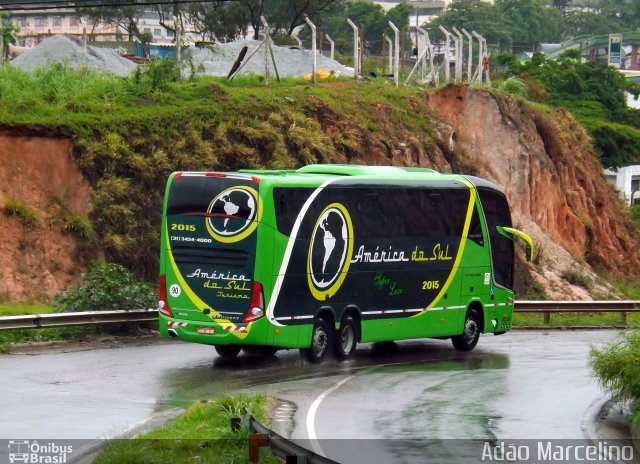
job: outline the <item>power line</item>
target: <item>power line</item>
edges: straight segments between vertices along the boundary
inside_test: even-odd
[[[69,8],[95,8],[106,7],[110,8],[123,7],[138,7],[164,5],[202,3],[202,0],[159,0],[141,1],[130,0],[123,2],[117,2],[113,1],[109,3],[101,2],[94,0],[89,0],[85,2],[58,0],[40,1],[36,0],[26,1],[23,0],[9,3],[5,2],[0,2],[0,12],[23,11],[34,11],[51,10]],[[228,3],[235,0],[209,0],[207,3],[215,2],[216,3]]]

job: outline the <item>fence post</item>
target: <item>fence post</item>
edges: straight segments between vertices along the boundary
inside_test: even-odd
[[[428,32],[422,28],[418,26],[416,26],[416,30],[423,36],[424,40],[424,46],[427,51],[427,53],[431,54],[430,47],[430,41]],[[426,63],[426,59],[424,59],[422,63],[422,79],[425,79],[426,75],[426,69],[427,67]],[[418,42],[416,39],[416,43]]]
[[[463,28],[462,29],[463,34],[467,37],[468,41],[468,46],[467,69],[467,81],[470,82],[472,81],[472,61],[473,43],[473,39],[471,35]]]
[[[297,43],[298,45],[298,47],[301,51],[303,48],[302,41],[300,40],[298,36],[300,29],[294,30],[292,37]]]
[[[627,313],[623,311],[620,313],[620,317],[622,325],[626,327],[627,325]]]
[[[445,37],[445,58],[443,62],[445,69],[445,82],[449,84],[450,78],[450,40],[451,34],[443,27],[439,25],[439,29],[444,33]]]
[[[388,23],[393,30],[395,35],[394,46],[394,81],[396,86],[399,86],[399,68],[400,52],[399,47],[400,41],[398,28],[390,21]]]
[[[326,39],[329,41],[330,45],[330,57],[333,61],[334,58],[334,54],[335,46],[334,40],[327,34],[325,34]]]
[[[385,35],[385,37],[389,47],[388,53],[389,65],[389,70],[388,74],[391,75],[393,74],[393,42],[390,37],[389,37]]]
[[[347,23],[352,27],[354,35],[354,79],[357,79],[359,75],[359,57],[358,59],[359,51],[359,31],[357,26],[347,17]]]
[[[551,313],[547,311],[545,311],[544,314],[544,324],[548,326],[549,324],[550,326],[550,321]]]
[[[84,17],[81,18],[82,32],[82,42],[83,60],[83,64],[85,68],[88,66],[88,56],[87,52],[88,46],[87,42],[86,21]]]
[[[264,42],[265,48],[265,56],[264,54],[265,62],[265,86],[269,86],[270,75],[269,56],[269,44],[270,36],[269,31],[268,24],[264,16],[261,16],[261,21],[263,25],[265,36]]]
[[[306,15],[305,17],[305,22],[310,26],[312,33],[312,53],[313,57],[312,64],[312,81],[315,85],[317,82],[317,58],[316,35],[316,27]]]
[[[463,56],[464,40],[462,35],[458,29],[454,26],[452,29],[459,39],[456,56],[456,79],[458,82],[462,82],[463,68]]]
[[[472,30],[472,34],[478,41],[479,45],[478,60],[478,64],[475,75],[477,75],[476,80],[478,83],[482,83],[483,62],[483,37],[476,32]]]

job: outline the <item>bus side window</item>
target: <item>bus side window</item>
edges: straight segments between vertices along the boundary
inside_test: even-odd
[[[481,246],[484,246],[484,239],[482,231],[481,223],[479,218],[478,209],[478,205],[476,204],[473,211],[470,225],[468,235],[468,239],[469,239]]]

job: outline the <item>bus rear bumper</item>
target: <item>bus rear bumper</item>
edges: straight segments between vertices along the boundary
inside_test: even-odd
[[[160,335],[164,338],[168,338],[177,339],[189,342],[214,345],[248,344],[251,345],[264,345],[266,342],[265,330],[261,327],[260,320],[250,324],[242,324],[224,327],[216,322],[208,322],[170,318],[161,315],[159,319],[159,327]]]

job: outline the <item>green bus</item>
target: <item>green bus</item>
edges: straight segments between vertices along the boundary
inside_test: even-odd
[[[309,165],[294,171],[242,170],[238,172],[174,172],[166,186],[161,235],[159,294],[159,318],[161,335],[186,341],[214,345],[220,357],[235,357],[242,350],[273,354],[276,350],[298,348],[310,362],[321,362],[330,351],[340,360],[351,357],[358,343],[424,338],[450,338],[458,350],[473,350],[481,333],[503,334],[511,329],[513,310],[514,237],[525,239],[531,260],[534,246],[527,235],[513,228],[505,194],[494,184],[476,177],[441,173],[421,168],[342,165]]]

